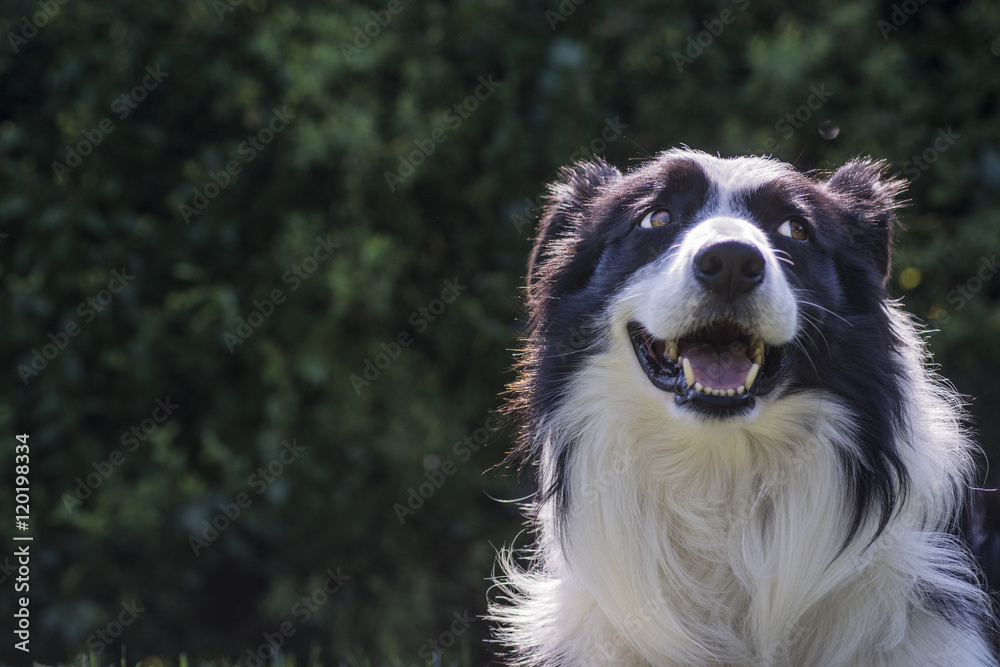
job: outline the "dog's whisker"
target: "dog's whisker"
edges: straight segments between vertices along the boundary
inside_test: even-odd
[[[843,322],[849,326],[853,327],[854,324],[842,316],[837,313],[814,302],[802,299],[798,302],[802,305],[805,306],[813,307],[841,320]]]
[[[802,356],[811,366],[816,377],[820,376],[819,370],[808,351],[805,348],[802,342],[796,339],[792,341],[792,344],[800,351]]]
[[[777,260],[785,263],[792,267],[796,266],[790,254],[786,251],[779,249],[772,249],[773,252]]]
[[[794,267],[795,265],[794,261],[790,258],[783,257],[779,256],[776,257],[777,260],[786,264],[790,266]]]

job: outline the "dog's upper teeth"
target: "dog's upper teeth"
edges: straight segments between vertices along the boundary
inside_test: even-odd
[[[668,339],[656,339],[647,334],[644,338],[645,352],[652,360],[658,359],[661,365],[668,361],[680,365],[688,388],[702,394],[722,397],[743,395],[749,392],[764,364],[765,358],[765,345],[763,341],[744,329],[742,340],[732,341],[727,352],[724,343],[708,334],[707,339],[698,340],[701,336],[696,336],[694,340]],[[749,367],[743,380],[738,387],[732,386],[735,382],[733,363],[741,370]],[[721,380],[721,389],[703,383],[714,378]],[[691,352],[690,356],[682,356],[681,349]],[[723,365],[721,375],[716,369],[719,363]],[[749,339],[748,343],[742,342]]]
[[[696,388],[700,387],[700,383],[696,383],[693,369],[690,362],[687,358],[682,358],[682,365],[686,381],[688,385]]]

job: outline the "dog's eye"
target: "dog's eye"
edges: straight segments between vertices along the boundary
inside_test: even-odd
[[[665,226],[671,222],[671,215],[668,209],[654,209],[648,212],[641,221],[639,227],[649,229]]]
[[[777,230],[778,233],[795,240],[803,241],[808,238],[808,230],[805,224],[800,220],[793,218],[789,218],[780,225]]]

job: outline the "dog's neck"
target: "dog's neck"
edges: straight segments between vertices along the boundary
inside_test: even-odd
[[[598,364],[592,382],[580,382],[574,390],[590,395],[576,396],[566,403],[580,408],[562,426],[552,429],[549,452],[569,447],[566,505],[560,509],[551,506],[540,511],[543,534],[561,545],[553,565],[586,590],[620,633],[649,655],[688,652],[694,664],[708,653],[725,662],[748,664],[753,656],[781,657],[807,619],[802,616],[882,553],[857,539],[841,553],[848,527],[830,522],[848,515],[838,449],[852,446],[845,439],[847,416],[839,403],[812,391],[786,397],[740,427],[673,424],[652,425],[641,416],[647,406],[626,402],[612,391],[589,391],[605,385]],[[842,602],[843,614],[851,614],[851,604]]]

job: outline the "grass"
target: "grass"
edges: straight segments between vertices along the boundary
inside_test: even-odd
[[[464,652],[460,663],[437,660],[429,660],[423,663],[408,662],[400,658],[377,664],[367,658],[353,656],[344,661],[333,663],[325,663],[316,656],[312,656],[305,662],[300,664],[295,655],[290,655],[262,660],[259,667],[446,667],[473,667],[468,653]],[[228,659],[192,659],[182,652],[175,662],[155,656],[142,659],[134,663],[131,667],[207,667],[248,667],[245,660],[234,662]],[[111,662],[101,662],[99,656],[93,652],[76,662],[62,663],[57,667],[113,667],[117,664],[121,667],[130,667],[124,646],[119,659]],[[49,667],[35,661],[35,667]]]

